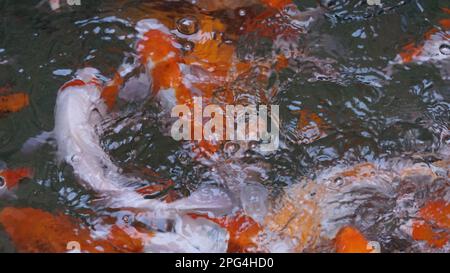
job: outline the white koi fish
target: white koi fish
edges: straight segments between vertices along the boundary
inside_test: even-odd
[[[176,201],[170,204],[156,200],[146,199],[138,193],[133,185],[136,179],[125,176],[113,162],[100,145],[100,137],[98,133],[102,119],[107,113],[107,108],[101,96],[101,85],[95,75],[99,72],[91,67],[78,71],[76,79],[64,85],[58,92],[55,114],[55,128],[54,133],[58,149],[59,158],[70,164],[81,181],[91,189],[107,197],[111,207],[132,207],[153,210],[158,212],[169,211],[190,211],[194,210],[211,211],[229,209],[231,204],[226,194],[218,189],[203,188],[192,194],[189,198]]]

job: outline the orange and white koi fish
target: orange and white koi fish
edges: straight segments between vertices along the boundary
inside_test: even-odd
[[[18,252],[32,253],[54,253],[71,252],[94,253],[165,252],[225,252],[227,247],[228,233],[215,223],[205,219],[194,219],[188,216],[183,217],[175,226],[176,232],[153,232],[139,226],[135,227],[131,224],[123,223],[107,223],[103,221],[97,221],[95,233],[78,219],[61,213],[55,214],[32,208],[23,208],[5,207],[0,212],[0,224],[5,230]]]
[[[421,64],[430,62],[434,63],[441,68],[442,72],[444,78],[449,78],[450,76],[450,19],[440,19],[437,26],[436,26],[426,32],[422,41],[416,42],[412,42],[404,46],[401,51],[394,60],[391,65],[400,64],[416,63]],[[449,9],[443,8],[444,13],[449,14]],[[388,71],[389,73],[392,67],[388,67]]]
[[[1,196],[8,193],[17,186],[19,182],[20,182],[24,179],[33,177],[33,172],[30,168],[22,167],[23,168],[7,169],[0,170],[0,196]]]
[[[0,116],[10,113],[18,112],[29,105],[29,98],[28,94],[22,92],[16,93],[10,93],[10,92],[9,88],[0,88]],[[9,94],[4,94],[4,93],[8,93]]]
[[[285,189],[285,193],[273,203],[258,235],[250,239],[257,244],[257,249],[264,251],[299,252],[314,251],[359,252],[367,253],[390,251],[392,242],[385,242],[388,237],[394,242],[397,238],[408,242],[410,251],[448,251],[450,235],[450,188],[448,184],[448,171],[450,166],[448,150],[444,149],[438,154],[441,160],[427,164],[404,159],[393,159],[362,163],[351,166],[337,166],[319,171],[315,180],[305,179]]]

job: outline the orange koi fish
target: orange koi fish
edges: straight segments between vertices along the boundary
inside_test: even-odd
[[[32,178],[33,176],[33,171],[29,168],[22,167],[24,168],[8,169],[0,170],[0,195],[1,195],[7,191],[11,190],[17,186],[19,182],[27,178]]]
[[[448,201],[440,200],[434,201],[429,201],[420,209],[418,214],[421,219],[415,220],[413,224],[412,237],[416,240],[425,241],[431,246],[437,248],[441,248],[449,242],[450,236],[450,204]]]
[[[114,225],[110,228],[105,238],[97,238],[92,235],[87,227],[82,225],[80,221],[67,215],[61,214],[54,215],[48,212],[32,208],[22,208],[6,207],[0,213],[0,224],[9,236],[18,252],[53,253],[69,252],[74,247],[79,247],[78,251],[94,253],[103,252],[139,252],[143,251],[143,241],[151,237],[153,233],[139,233],[133,228],[124,228]]]
[[[294,134],[294,138],[297,143],[308,144],[327,136],[326,131],[329,127],[323,119],[317,114],[308,110],[304,109],[305,110],[294,111],[300,114],[297,123],[296,131],[292,134]]]
[[[13,94],[4,95],[0,95],[0,115],[2,115],[10,113],[18,112],[29,105],[29,98],[28,94],[24,93],[11,93]]]

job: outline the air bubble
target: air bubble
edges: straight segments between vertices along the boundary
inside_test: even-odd
[[[191,35],[196,33],[197,31],[198,33],[198,20],[196,19],[197,18],[192,16],[188,16],[178,20],[176,24],[177,28],[178,31],[183,34],[187,35]]]
[[[450,55],[450,45],[448,44],[442,44],[439,48],[440,53],[444,55]]]
[[[239,16],[243,17],[247,15],[247,13],[245,9],[239,9],[238,13],[239,15]]]
[[[342,177],[338,177],[334,179],[334,183],[339,186],[343,184],[344,180]]]
[[[193,50],[194,46],[195,45],[191,42],[185,42],[183,45],[183,49],[184,51],[188,51],[189,52]]]
[[[236,153],[240,148],[240,145],[236,143],[232,142],[227,142],[224,147],[224,151],[225,149],[226,153],[231,154],[231,155]]]
[[[249,147],[251,150],[255,150],[258,146],[258,142],[256,141],[250,141],[249,143]]]

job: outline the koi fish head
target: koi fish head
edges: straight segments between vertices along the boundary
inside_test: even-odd
[[[450,19],[442,19],[437,26],[432,28],[426,32],[424,36],[424,40],[418,44],[414,43],[410,43],[404,46],[402,50],[399,55],[401,60],[403,63],[416,62],[420,63],[429,61],[440,62],[448,60],[450,55]]]
[[[24,168],[9,169],[5,169],[0,171],[0,196],[4,193],[11,190],[17,186],[19,182],[20,182],[27,178],[32,178],[33,174],[33,172],[30,168],[22,167]]]

